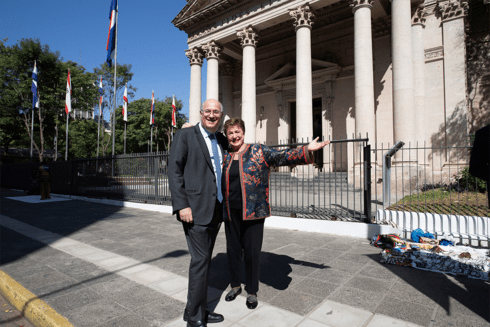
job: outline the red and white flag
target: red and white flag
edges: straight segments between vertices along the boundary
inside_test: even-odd
[[[173,127],[177,127],[176,120],[176,110],[175,101],[175,97],[173,94],[172,109],[172,125]]]
[[[67,84],[66,93],[65,110],[66,114],[68,114],[72,111],[71,104],[71,99],[72,87],[71,83],[70,70],[68,70]]]
[[[101,111],[103,99],[103,92],[104,94],[103,89],[102,80],[102,76],[100,77],[99,92],[100,96],[99,101],[99,116],[101,116]]]
[[[150,125],[153,126],[155,121],[155,117],[154,104],[154,92],[152,89],[152,95],[151,110],[150,121]]]
[[[126,83],[123,99],[124,100],[122,112],[123,118],[124,121],[127,122],[127,109],[128,105],[127,90],[127,85]]]

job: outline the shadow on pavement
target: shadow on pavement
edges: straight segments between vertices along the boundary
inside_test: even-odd
[[[409,267],[382,263],[378,263],[395,275],[399,277],[402,281],[429,298],[441,308],[443,309],[448,317],[457,314],[465,315],[465,311],[470,314],[474,313],[490,323],[490,283],[480,279],[474,279],[463,276],[456,276]],[[366,255],[374,261],[379,262],[379,255]]]

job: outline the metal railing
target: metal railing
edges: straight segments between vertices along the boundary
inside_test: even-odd
[[[467,239],[478,243],[490,241],[490,227],[489,210],[485,183],[469,175],[468,169],[471,147],[467,146],[434,146],[418,145],[414,147],[409,143],[399,149],[392,159],[390,180],[382,180],[388,175],[383,170],[384,155],[391,149],[390,145],[378,147],[372,150],[375,163],[372,178],[374,182],[374,186],[372,194],[374,207],[377,212],[375,222],[392,224],[402,229],[406,237],[410,237],[409,233],[418,227],[439,237],[447,236],[462,240]],[[389,195],[386,188],[386,184],[391,185]],[[385,192],[383,203],[383,191]]]
[[[276,215],[317,219],[360,221],[369,220],[375,213],[371,211],[370,180],[363,177],[372,175],[364,170],[370,170],[370,158],[368,139],[343,139],[341,140],[330,140],[330,144],[322,150],[315,153],[315,162],[309,165],[293,167],[279,167],[272,170],[270,177],[270,201],[272,213]],[[276,145],[268,145],[279,150],[308,144],[308,140],[293,140],[289,143],[283,142]],[[352,165],[352,160],[359,160],[357,165]]]

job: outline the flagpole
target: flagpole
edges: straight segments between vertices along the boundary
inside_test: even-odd
[[[34,106],[31,110],[31,136],[30,153],[30,162],[32,162],[33,158],[33,133],[34,115]]]
[[[150,149],[151,154],[152,152],[152,148],[153,140],[152,142],[153,138],[153,124],[151,127],[151,134]]]
[[[114,161],[115,155],[115,126],[116,122],[115,118],[116,106],[116,90],[117,68],[117,47],[118,25],[118,2],[115,9],[116,21],[115,45],[114,66],[114,104],[112,122],[113,120],[112,129],[112,163],[112,176],[114,176],[115,166],[115,159]]]
[[[125,120],[124,122],[124,154],[126,154],[126,126],[127,122]]]
[[[101,109],[102,105],[100,104],[99,106],[98,129],[97,147],[97,159],[99,156],[99,150],[100,134],[100,127],[101,113]]]
[[[69,117],[69,113],[67,113],[66,116],[67,120],[66,121],[66,137],[65,154],[65,161],[67,161],[68,151],[68,127]]]

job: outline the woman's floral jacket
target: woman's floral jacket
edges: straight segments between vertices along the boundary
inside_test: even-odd
[[[308,164],[313,162],[313,158],[312,154],[308,152],[307,147],[303,146],[295,149],[279,150],[273,149],[260,144],[247,144],[246,149],[240,153],[239,158],[240,183],[242,196],[243,220],[263,219],[271,215],[269,196],[269,188],[270,166],[282,166]],[[232,163],[233,153],[226,153],[224,161],[224,200],[225,206],[224,211],[224,218],[229,220],[230,215],[228,199],[229,193],[229,171]]]

